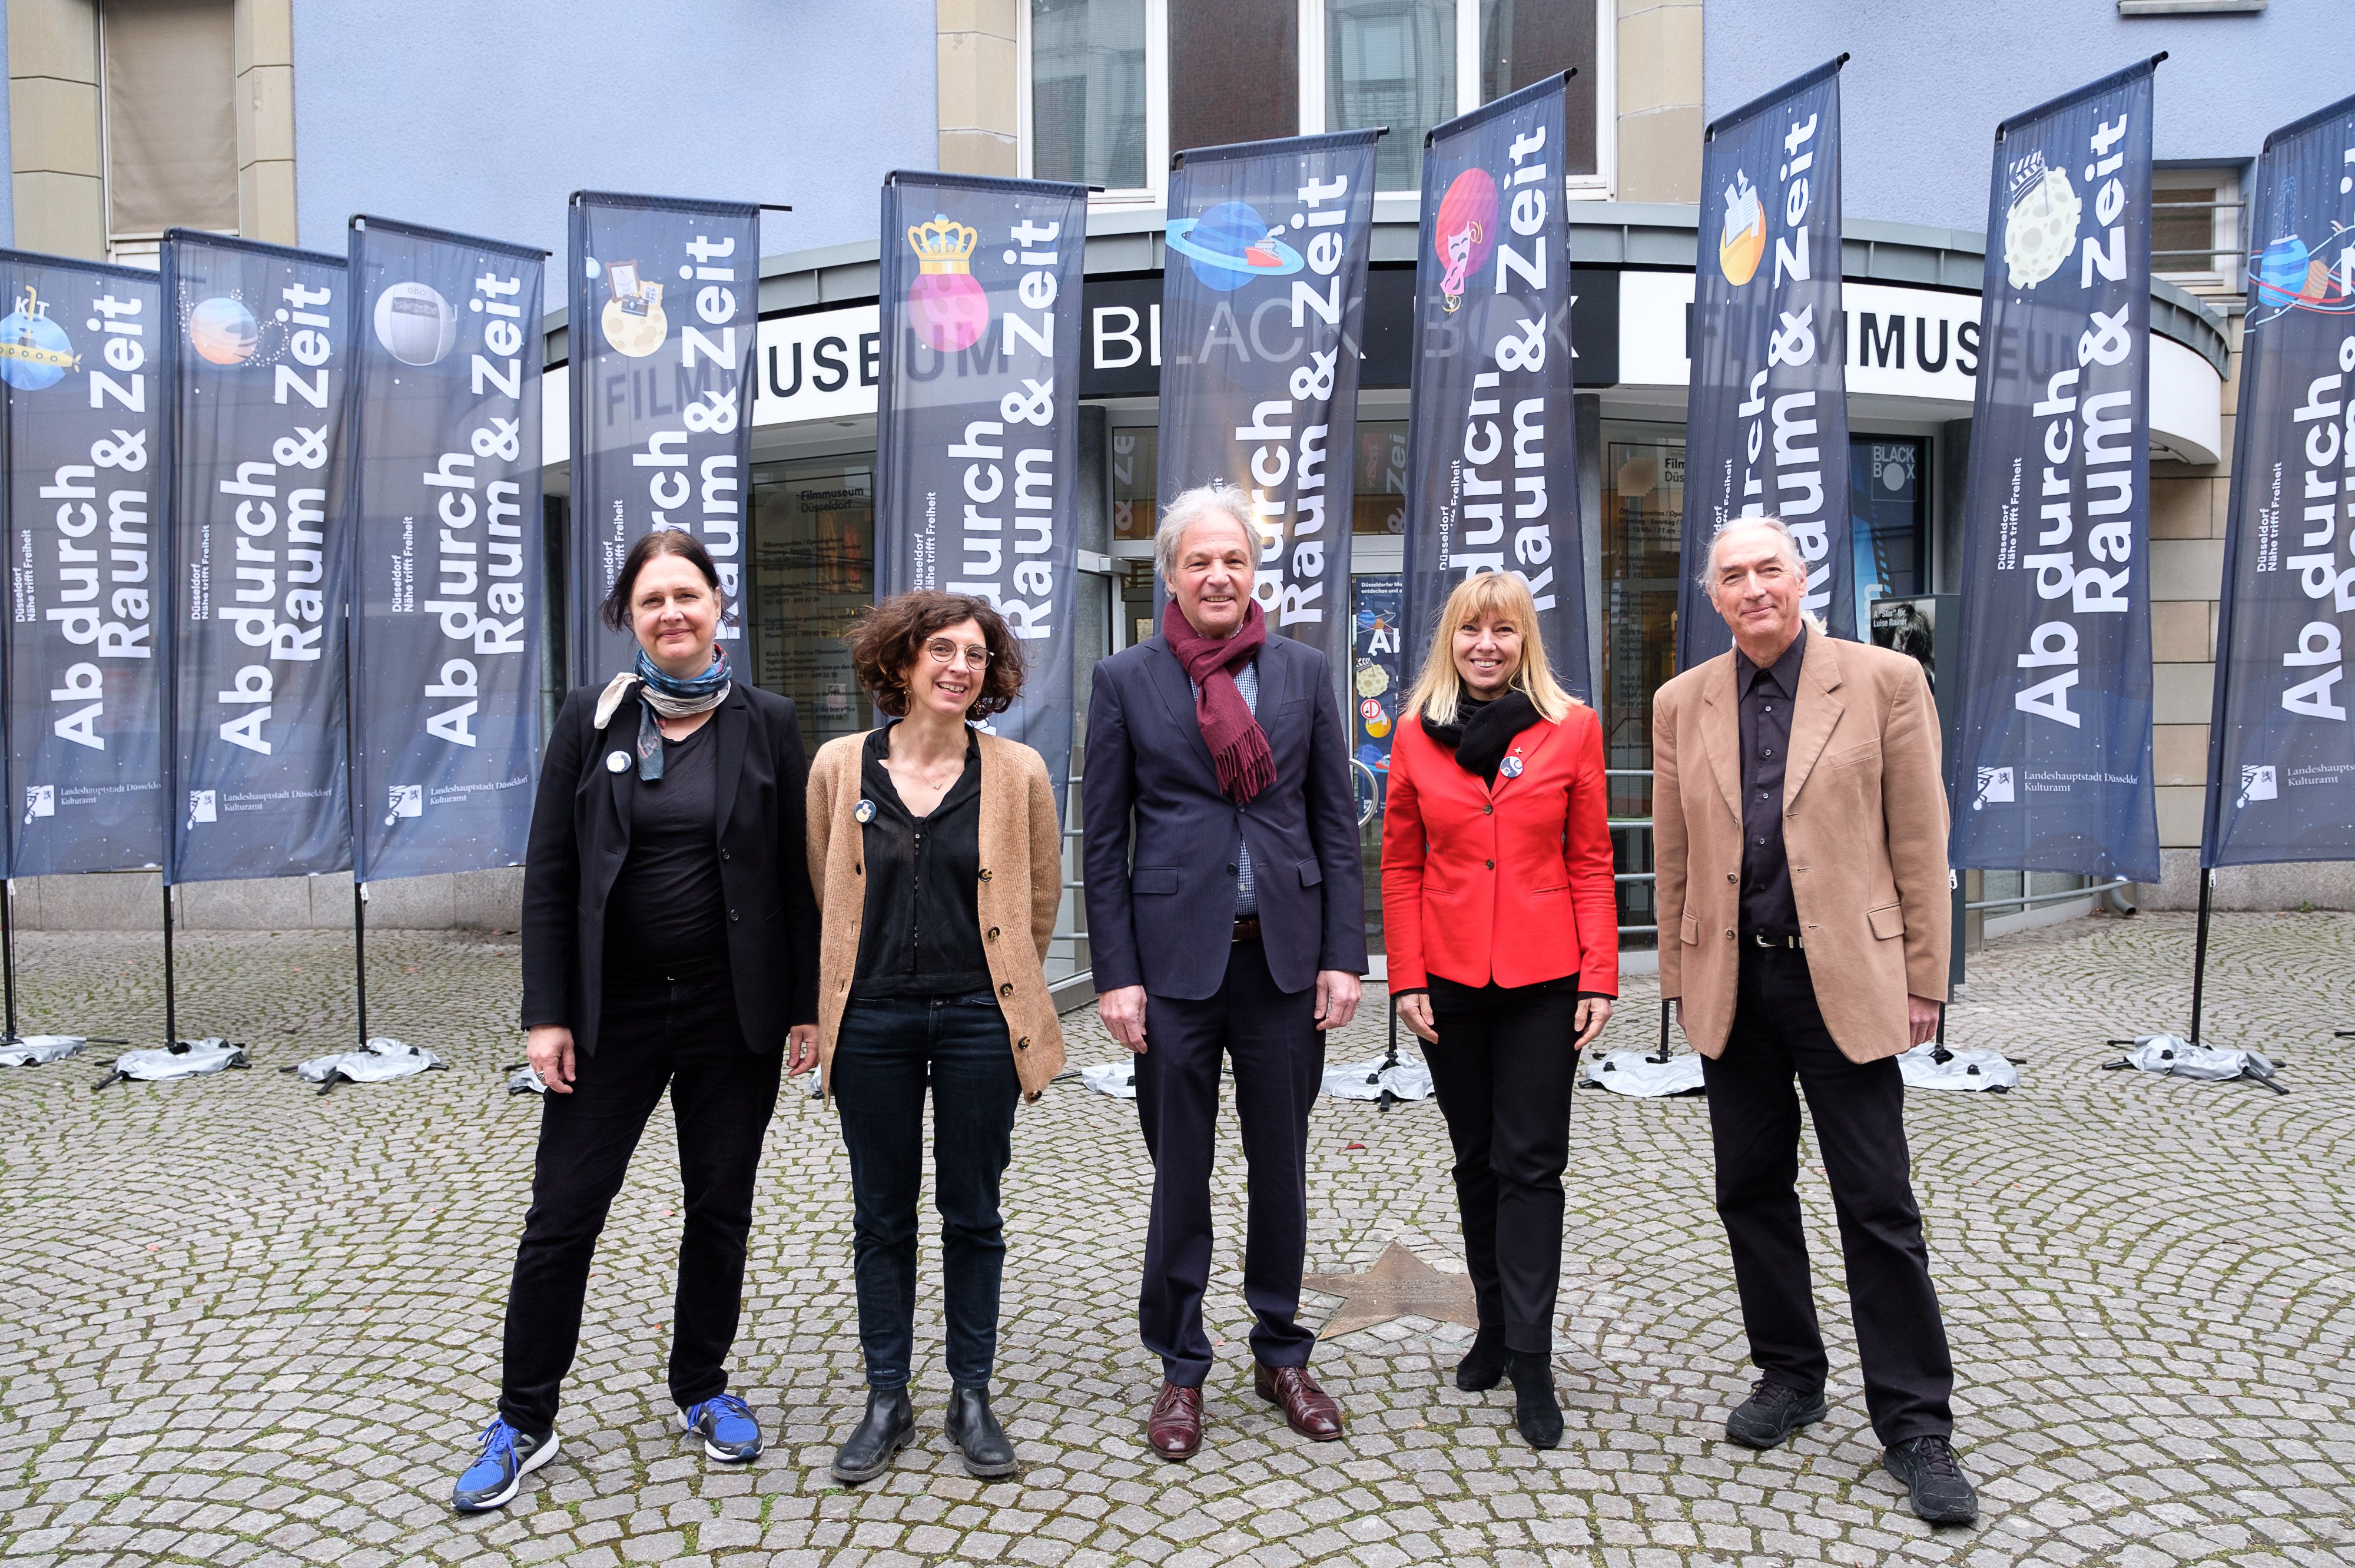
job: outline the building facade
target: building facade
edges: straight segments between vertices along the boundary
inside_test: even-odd
[[[1672,669],[1687,359],[1704,123],[1842,49],[1850,479],[1861,584],[1889,598],[1936,593],[1955,584],[1975,368],[1988,151],[1996,120],[2132,59],[2169,50],[2158,77],[2159,236],[2153,306],[2153,563],[2164,886],[2136,891],[2144,902],[2182,903],[2195,877],[2242,282],[2239,183],[2268,129],[2344,92],[2355,46],[2328,27],[2331,0],[2088,0],[2066,11],[1985,1],[1889,11],[1800,0],[884,0],[858,6],[691,5],[656,15],[600,0],[482,7],[435,0],[386,14],[314,0],[7,0],[10,218],[19,247],[138,260],[172,222],[341,251],[347,214],[362,210],[562,249],[565,195],[583,186],[793,203],[765,219],[746,642],[751,677],[796,699],[815,740],[866,723],[837,635],[873,590],[878,187],[894,166],[1072,179],[1104,187],[1092,204],[1087,265],[1080,640],[1073,701],[1083,717],[1092,663],[1149,629],[1163,198],[1170,153],[1195,144],[1385,124],[1356,449],[1355,608],[1377,613],[1401,564],[1408,353],[1422,132],[1525,82],[1571,69],[1581,480],[1598,700],[1609,741],[1624,872],[1648,871],[1649,696]],[[191,921],[285,925],[347,920],[348,894],[314,890],[183,889]],[[2218,880],[2226,903],[2355,905],[2350,867],[2255,868]],[[513,873],[438,888],[377,888],[423,922],[498,920]],[[564,536],[566,341],[560,314],[547,324],[551,544]],[[28,888],[31,923],[111,921],[95,889]],[[1974,889],[1986,901],[2067,891],[2067,879],[1987,875]],[[1083,974],[1087,954],[1074,898],[1057,967]],[[1647,944],[1648,890],[1625,887],[1630,947]],[[1998,928],[2081,902],[1987,910]]]

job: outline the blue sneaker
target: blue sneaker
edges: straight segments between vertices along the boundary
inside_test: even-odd
[[[760,1456],[762,1445],[758,1423],[745,1402],[735,1395],[725,1393],[681,1410],[682,1429],[688,1434],[703,1435],[707,1454],[713,1459],[727,1463],[746,1463]]]
[[[460,1514],[485,1511],[503,1507],[517,1495],[523,1476],[546,1465],[558,1452],[558,1440],[554,1431],[537,1436],[517,1431],[502,1418],[496,1418],[483,1433],[480,1454],[455,1482],[451,1507]]]

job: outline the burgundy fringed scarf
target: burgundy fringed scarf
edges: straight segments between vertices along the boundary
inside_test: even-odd
[[[1242,626],[1229,639],[1214,639],[1197,633],[1172,599],[1166,607],[1161,628],[1171,650],[1198,688],[1197,715],[1202,737],[1212,756],[1221,792],[1241,805],[1276,782],[1274,761],[1266,735],[1240,691],[1233,673],[1256,656],[1267,637],[1263,609],[1255,599],[1250,603]]]

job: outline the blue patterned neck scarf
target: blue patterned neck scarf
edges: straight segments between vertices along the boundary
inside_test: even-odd
[[[675,677],[659,669],[642,646],[636,656],[634,673],[641,685],[641,714],[636,746],[638,774],[643,783],[661,780],[664,764],[663,739],[655,717],[677,719],[709,711],[721,704],[730,691],[730,673],[723,649],[714,645],[712,663],[701,675],[687,678]]]

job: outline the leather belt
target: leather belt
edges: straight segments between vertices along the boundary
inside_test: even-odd
[[[1261,929],[1259,917],[1254,914],[1238,917],[1234,923],[1232,941],[1238,943],[1261,941]]]
[[[1801,934],[1772,934],[1762,932],[1753,932],[1750,939],[1758,948],[1803,949],[1804,942]]]

